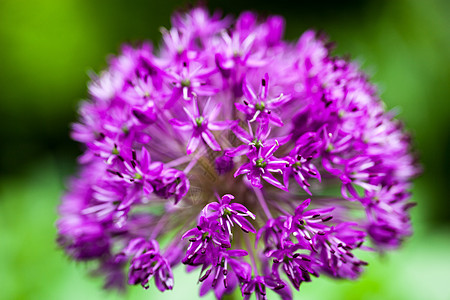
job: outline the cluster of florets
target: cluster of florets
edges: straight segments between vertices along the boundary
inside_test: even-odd
[[[172,268],[182,262],[189,269],[200,269],[201,296],[212,289],[218,299],[239,287],[245,300],[255,293],[257,299],[266,299],[266,289],[272,289],[284,299],[292,298],[291,286],[298,290],[301,284],[323,274],[338,278],[356,279],[367,263],[357,258],[358,250],[381,250],[397,247],[411,231],[408,209],[412,206],[408,201],[410,180],[418,171],[411,154],[409,138],[391,113],[386,113],[376,91],[355,63],[330,55],[330,46],[323,37],[311,31],[304,33],[296,43],[282,41],[285,20],[275,15],[260,22],[254,13],[245,12],[234,22],[215,14],[210,16],[204,8],[196,8],[185,14],[176,14],[172,20],[173,28],[162,31],[163,41],[159,50],[154,51],[149,43],[136,48],[125,46],[120,56],[111,58],[109,68],[93,79],[89,87],[90,100],[81,103],[79,123],[73,125],[72,137],[87,146],[79,161],[81,168],[79,176],[73,179],[60,207],[59,234],[58,243],[77,261],[97,261],[98,272],[106,275],[106,287],[123,287],[126,282],[149,288],[151,278],[160,291],[169,290],[174,286]]]

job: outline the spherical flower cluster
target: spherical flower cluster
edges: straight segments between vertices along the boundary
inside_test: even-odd
[[[85,145],[85,153],[78,159],[81,167],[79,176],[73,179],[60,207],[58,242],[70,256],[79,261],[96,261],[97,273],[105,275],[107,287],[123,288],[126,282],[146,288],[153,284],[161,291],[170,290],[176,283],[171,270],[180,263],[199,271],[200,295],[213,291],[218,298],[239,288],[245,300],[254,294],[257,299],[266,299],[266,290],[271,289],[285,299],[292,299],[292,290],[322,274],[337,278],[357,279],[367,264],[356,256],[359,250],[381,250],[395,248],[411,233],[408,198],[411,178],[419,171],[410,152],[410,139],[392,113],[386,112],[373,87],[355,63],[330,55],[330,45],[323,36],[307,30],[296,43],[283,41],[284,19],[274,15],[261,22],[254,13],[245,12],[233,23],[230,18],[211,15],[204,8],[195,8],[187,13],[174,15],[171,30],[162,30],[163,42],[157,51],[148,42],[136,48],[124,45],[121,56],[110,58],[108,69],[92,79],[89,88],[90,99],[81,104],[79,122],[73,125],[72,137]]]

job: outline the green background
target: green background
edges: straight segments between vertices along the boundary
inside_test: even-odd
[[[69,139],[69,124],[76,120],[77,103],[87,95],[86,86],[89,71],[98,72],[105,68],[107,55],[118,53],[123,42],[149,40],[159,44],[161,26],[169,27],[169,19],[173,9],[189,7],[187,2],[171,0],[157,1],[110,0],[106,1],[81,0],[0,0],[0,299],[197,299],[196,274],[185,275],[182,268],[176,269],[175,290],[161,294],[152,289],[145,291],[139,287],[130,287],[128,294],[120,295],[103,291],[101,280],[88,277],[88,266],[70,261],[55,245],[57,208],[67,177],[76,171],[75,161],[81,147]],[[367,1],[256,1],[218,0],[208,2],[208,7],[236,15],[244,9],[252,9],[264,15],[275,13],[283,15],[287,21],[286,39],[295,40],[307,28],[324,29],[337,44],[336,54],[351,54],[372,77],[389,109],[396,109],[410,132],[424,172],[415,182],[412,199],[420,204],[412,211],[415,234],[397,251],[383,255],[365,254],[370,265],[361,279],[355,282],[331,280],[323,277],[302,286],[298,299],[407,299],[411,300],[450,299],[450,213],[447,189],[450,173],[450,1],[441,0]]]

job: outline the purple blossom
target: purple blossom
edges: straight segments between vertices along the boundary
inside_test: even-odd
[[[319,276],[318,271],[315,270],[320,263],[321,262],[316,262],[314,258],[308,255],[302,254],[296,251],[302,249],[302,245],[298,244],[296,245],[294,244],[290,246],[284,246],[283,249],[277,249],[270,252],[270,256],[273,257],[273,274],[280,278],[279,270],[280,266],[291,282],[294,287],[298,290],[302,282],[307,282],[311,281],[311,275],[315,276]]]
[[[235,172],[234,176],[236,177],[243,174],[246,174],[252,185],[257,188],[262,188],[261,178],[276,187],[283,190],[287,190],[270,172],[275,172],[282,173],[288,161],[276,158],[272,155],[279,147],[278,141],[270,147],[260,147],[256,152],[248,155],[250,162],[244,164]]]
[[[129,272],[129,284],[140,284],[147,290],[149,286],[149,279],[154,276],[155,284],[160,291],[171,290],[174,283],[172,271],[168,262],[159,252],[159,244],[154,240],[146,241],[140,237],[131,241],[128,246],[124,249],[123,253],[125,256],[132,257]]]
[[[154,189],[154,193],[158,196],[167,199],[174,197],[176,205],[187,193],[190,185],[189,181],[184,173],[176,169],[166,168],[162,170],[162,171],[159,177],[155,179],[152,183]]]
[[[183,263],[191,265],[197,265],[201,264],[205,261],[208,261],[217,254],[217,248],[231,248],[230,237],[228,233],[218,229],[222,228],[221,227],[217,220],[211,220],[201,215],[198,225],[194,228],[184,233],[183,238],[192,236],[189,240],[190,244],[187,249],[185,258],[183,259]],[[210,258],[206,260],[205,256]]]
[[[171,97],[165,105],[165,108],[171,108],[181,96],[186,101],[192,100],[193,96],[211,96],[218,92],[218,89],[207,85],[207,80],[211,75],[217,71],[215,68],[206,68],[194,61],[191,63],[183,62],[181,69],[177,71],[167,71],[166,75],[173,85],[173,92]]]
[[[372,194],[368,193],[367,197],[363,200],[368,218],[367,231],[368,235],[372,238],[377,245],[384,248],[394,248],[398,247],[403,239],[412,234],[409,213],[409,209],[416,205],[412,202],[407,202],[410,193],[407,191],[408,185],[404,184],[387,186]]]
[[[78,260],[89,260],[98,258],[109,252],[110,245],[110,241],[101,224],[95,223],[94,222],[79,218],[74,218],[70,219],[66,219],[58,224],[61,235],[57,242],[66,249],[67,253]]]
[[[113,174],[117,175],[118,178],[122,179],[127,182],[134,184],[138,189],[142,189],[145,194],[149,194],[152,193],[154,189],[151,182],[158,178],[161,173],[163,169],[163,164],[160,162],[151,162],[151,158],[149,153],[146,148],[143,147],[140,152],[138,159],[136,152],[132,150],[132,157],[129,161],[124,159],[123,164],[121,164],[121,168],[117,171],[109,169],[108,171]]]
[[[239,203],[230,203],[230,201],[234,199],[233,195],[228,194],[217,200],[220,202],[209,203],[203,210],[202,213],[205,217],[210,218],[218,219],[222,230],[228,232],[229,235],[232,236],[231,227],[237,224],[245,232],[251,232],[256,233],[256,232],[253,226],[245,217],[249,217],[255,220],[255,215],[246,208],[246,207]]]
[[[255,132],[252,129],[251,123],[248,121],[248,128],[249,132],[247,132],[237,125],[237,124],[232,127],[233,132],[239,140],[241,140],[244,144],[237,147],[233,149],[229,149],[226,151],[226,155],[231,156],[239,156],[248,154],[257,150],[262,147],[271,147],[276,144],[282,145],[286,143],[290,140],[290,136],[281,137],[277,140],[273,138],[269,139],[268,137],[271,131],[267,123],[258,124],[258,126]]]
[[[229,279],[230,272],[234,272],[233,275],[242,281],[248,279],[251,268],[249,265],[243,262],[235,259],[241,257],[249,255],[245,250],[237,250],[218,251],[217,255],[211,260],[203,264],[202,269],[203,272],[200,275],[199,281],[212,288],[215,288],[219,283],[220,278],[224,288],[227,289],[229,288]],[[212,282],[206,282],[207,278],[212,278]]]
[[[256,53],[251,50],[256,39],[256,34],[251,34],[243,38],[239,32],[235,32],[231,37],[228,33],[224,32],[222,34],[223,43],[219,43],[219,50],[215,55],[216,62],[223,75],[226,77],[230,76],[230,71],[236,69],[239,67],[257,67],[262,66],[267,63],[262,59],[263,55],[261,51]]]
[[[266,73],[261,81],[261,85],[259,95],[254,92],[247,80],[244,80],[243,87],[244,98],[243,103],[236,103],[236,108],[246,114],[249,121],[253,122],[257,120],[264,123],[269,122],[277,126],[283,126],[283,123],[280,117],[274,110],[275,108],[279,107],[292,99],[288,96],[281,94],[275,98],[269,98],[269,75]]]
[[[310,185],[307,180],[310,178],[316,178],[320,183],[321,179],[319,171],[312,161],[313,159],[318,157],[320,151],[318,148],[322,145],[320,140],[316,139],[316,134],[307,132],[297,140],[296,145],[286,158],[288,164],[283,175],[284,183],[287,188],[289,185],[289,177],[294,177],[296,181],[308,194],[312,195],[309,189]]]
[[[224,155],[219,157],[215,159],[216,170],[219,175],[222,175],[227,173],[234,169],[234,165],[233,160],[230,156]]]
[[[186,151],[189,156],[199,145],[201,138],[213,151],[220,151],[221,148],[211,131],[211,130],[215,131],[228,129],[231,125],[233,121],[215,121],[220,111],[220,104],[213,106],[209,98],[204,108],[202,114],[200,114],[197,106],[194,101],[194,111],[190,112],[187,108],[184,109],[190,121],[182,121],[175,119],[171,119],[170,123],[179,130],[191,132],[191,136],[188,142]]]
[[[367,265],[367,262],[358,259],[351,251],[360,247],[364,241],[365,236],[366,234],[362,231],[354,229],[351,227],[357,225],[352,223],[340,223],[340,224],[325,231],[323,235],[318,235],[317,246],[323,265],[323,270],[332,276],[353,279],[357,278],[362,271],[362,267]]]
[[[298,291],[300,285],[322,275],[338,278],[357,279],[368,264],[357,257],[359,250],[382,251],[399,247],[404,239],[412,234],[409,209],[415,204],[409,202],[411,179],[420,172],[411,151],[410,138],[392,112],[387,112],[374,87],[355,62],[330,55],[331,47],[325,36],[307,30],[295,44],[282,39],[285,22],[281,16],[270,16],[264,21],[252,12],[244,12],[233,23],[231,18],[198,7],[172,17],[172,28],[162,29],[162,45],[154,48],[146,42],[135,48],[125,45],[120,55],[109,59],[107,70],[92,76],[88,87],[89,99],[80,105],[78,122],[72,125],[72,138],[84,145],[78,176],[70,180],[59,210],[58,243],[70,257],[79,261],[96,261],[93,274],[105,276],[105,287],[122,289],[126,283],[147,288],[153,283],[161,292],[174,287],[173,267],[183,263],[189,271],[198,270],[201,297],[212,291],[218,300],[240,288],[243,299],[266,299],[269,288],[286,300],[293,298],[292,287]],[[368,238],[373,248],[366,246]]]
[[[177,28],[184,32],[192,32],[195,37],[206,38],[217,33],[226,28],[231,24],[231,18],[228,16],[222,18],[220,13],[216,12],[212,15],[210,15],[207,9],[202,7],[196,7],[191,10],[189,14],[181,13],[175,13],[172,17],[172,24]]]
[[[257,300],[267,300],[266,293],[266,288],[273,290],[280,295],[282,299],[292,299],[292,295],[289,289],[287,289],[285,283],[281,280],[277,278],[274,278],[270,276],[256,276],[250,280],[245,282],[242,287],[242,295],[244,300],[248,300],[253,293],[255,294]]]

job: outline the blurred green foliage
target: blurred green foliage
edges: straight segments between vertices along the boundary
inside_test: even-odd
[[[108,294],[100,289],[101,281],[87,276],[87,267],[70,262],[55,244],[57,207],[67,177],[75,171],[75,160],[80,151],[80,147],[69,139],[69,123],[76,121],[77,102],[86,96],[87,71],[99,72],[105,67],[107,54],[118,54],[121,43],[148,40],[159,43],[161,26],[168,27],[173,9],[189,6],[187,1],[59,0],[0,0],[0,238],[0,299],[122,299],[184,299],[197,298],[196,275],[187,276],[181,268],[177,272],[175,292],[161,294],[152,289],[145,291],[137,287],[124,296]],[[414,138],[415,147],[425,172],[416,182],[413,200],[419,203],[413,214],[416,233],[401,250],[381,257],[369,253],[367,258],[372,265],[358,282],[338,281],[321,278],[303,286],[298,298],[307,299],[427,299],[450,299],[450,287],[447,282],[450,278],[450,210],[446,209],[448,183],[450,179],[450,120],[450,1],[440,0],[356,1],[266,1],[210,0],[208,7],[236,15],[242,10],[251,9],[263,14],[282,14],[287,20],[286,38],[294,40],[307,28],[323,29],[337,43],[336,54],[351,53],[379,86],[381,96],[389,109],[395,109]]]

